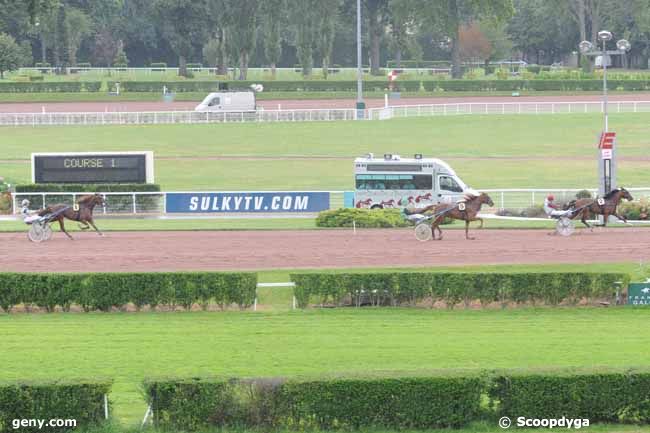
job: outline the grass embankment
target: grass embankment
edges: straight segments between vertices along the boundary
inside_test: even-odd
[[[600,114],[577,115],[467,116],[399,119],[392,121],[254,124],[75,127],[3,128],[0,175],[13,182],[30,182],[30,152],[154,150],[156,158],[156,181],[166,190],[349,190],[353,189],[352,158],[368,152],[392,152],[406,156],[416,153],[442,158],[450,163],[465,182],[476,188],[555,188],[586,187],[595,185],[596,133],[603,126]],[[619,184],[641,186],[648,184],[647,169],[647,147],[650,143],[650,114],[610,115],[610,128],[618,131]]]
[[[450,311],[410,309],[342,309],[332,310],[310,310],[280,313],[266,312],[121,313],[101,314],[28,314],[0,315],[0,339],[3,343],[3,361],[0,365],[0,377],[7,380],[22,379],[39,380],[101,376],[115,378],[112,397],[117,418],[129,426],[142,418],[145,408],[139,386],[145,376],[190,376],[205,375],[270,376],[310,375],[340,372],[406,371],[440,369],[530,368],[611,366],[618,367],[646,365],[650,360],[650,352],[639,349],[650,345],[650,336],[642,331],[647,321],[647,311],[631,308],[530,308],[514,310]]]

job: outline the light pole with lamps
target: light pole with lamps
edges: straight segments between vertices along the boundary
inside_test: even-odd
[[[588,41],[582,41],[579,45],[580,52],[584,55],[589,56],[601,56],[601,62],[603,69],[603,99],[604,129],[599,142],[598,166],[599,178],[599,194],[603,195],[606,194],[616,187],[616,162],[615,133],[610,133],[608,127],[608,106],[607,83],[607,67],[611,55],[623,55],[632,48],[628,40],[622,39],[617,42],[617,50],[607,50],[606,45],[608,41],[612,40],[612,33],[603,29],[603,31],[598,32],[598,40],[602,42],[602,50],[595,49],[592,43]]]

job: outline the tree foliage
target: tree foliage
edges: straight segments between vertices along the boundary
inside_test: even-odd
[[[21,66],[22,51],[20,46],[18,45],[13,37],[4,33],[0,33],[0,79],[4,78],[4,72],[16,70],[17,68]]]

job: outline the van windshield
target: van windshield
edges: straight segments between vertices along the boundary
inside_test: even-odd
[[[215,97],[209,102],[208,106],[211,106],[220,105],[220,97]]]
[[[443,176],[439,176],[439,189],[442,191],[454,192],[456,193],[463,192],[463,188],[455,181],[455,179],[449,176]]]

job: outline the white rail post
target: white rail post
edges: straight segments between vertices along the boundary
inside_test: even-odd
[[[534,207],[535,201],[535,191],[532,191],[532,204]]]
[[[163,193],[163,214],[165,214],[167,213],[166,206],[166,196],[167,192]]]
[[[504,191],[501,191],[501,209],[505,209],[504,202]]]
[[[137,214],[136,197],[135,191],[132,195],[133,201],[133,213],[136,214]]]
[[[46,199],[46,193],[43,193],[42,196],[42,200],[43,206],[45,209],[46,205],[45,201]]]

